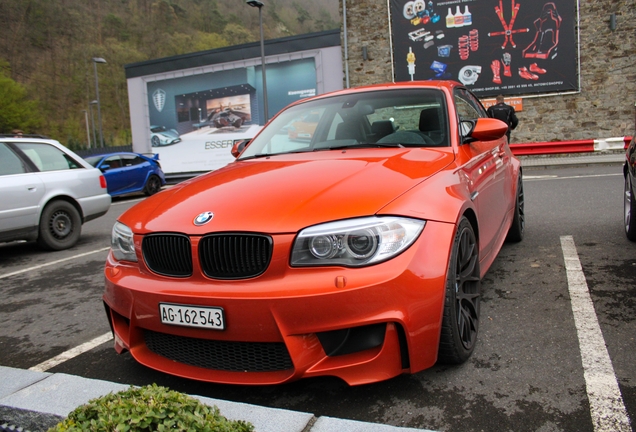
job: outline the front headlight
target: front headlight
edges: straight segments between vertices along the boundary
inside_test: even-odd
[[[300,232],[294,243],[291,259],[291,266],[315,266],[336,265],[356,267],[372,264],[387,260],[399,254],[411,245],[418,237],[425,225],[425,221],[414,219],[395,217],[367,217],[363,218],[328,223],[307,228]]]
[[[137,262],[137,258],[134,247],[133,232],[129,227],[119,222],[116,222],[112,229],[111,244],[113,255],[117,260],[124,260]]]

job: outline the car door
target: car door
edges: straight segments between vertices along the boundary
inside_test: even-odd
[[[122,173],[127,179],[127,184],[126,189],[132,192],[142,190],[145,184],[148,172],[150,169],[150,162],[134,154],[128,155],[121,155],[122,165]]]
[[[106,158],[99,167],[103,172],[107,182],[108,193],[112,195],[124,193],[129,184],[128,180],[125,174],[125,170],[122,166],[122,161],[119,155],[113,155]]]
[[[461,145],[461,150],[468,153],[469,162],[462,167],[469,180],[469,186],[471,190],[471,197],[476,208],[478,215],[480,238],[480,249],[482,257],[488,254],[498,240],[504,234],[503,227],[509,204],[509,193],[506,193],[507,178],[508,174],[506,168],[509,164],[509,155],[505,150],[506,141],[505,137],[492,141],[475,141]],[[473,95],[464,89],[457,89],[455,93],[455,103],[460,122],[464,120],[474,120],[487,117],[485,110]]]
[[[10,149],[8,144],[0,142],[0,197],[0,239],[6,238],[10,232],[22,231],[36,228],[38,224],[39,204],[45,193],[45,185],[40,179],[18,155]]]

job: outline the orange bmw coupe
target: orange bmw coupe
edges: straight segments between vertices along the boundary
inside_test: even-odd
[[[480,321],[480,283],[505,241],[520,241],[524,234],[524,198],[520,163],[511,153],[505,135],[507,124],[488,117],[479,100],[458,82],[429,81],[378,85],[339,91],[302,100],[280,111],[251,142],[238,144],[231,150],[236,160],[223,168],[195,178],[145,199],[121,215],[113,228],[111,249],[106,262],[104,301],[117,352],[129,351],[137,362],[168,374],[209,382],[253,385],[278,384],[307,377],[335,376],[354,386],[427,369],[436,363],[459,364],[467,360],[475,349]],[[312,112],[320,115],[309,142],[293,141],[281,130],[292,121]]]

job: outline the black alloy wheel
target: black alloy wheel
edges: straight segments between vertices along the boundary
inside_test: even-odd
[[[625,232],[628,239],[632,241],[636,241],[636,218],[633,216],[636,215],[636,201],[633,194],[633,185],[631,181],[630,173],[626,173],[624,187],[624,214]]]
[[[144,189],[144,193],[148,196],[150,196],[158,192],[161,188],[161,181],[159,177],[155,175],[151,175],[148,179],[145,185]]]
[[[478,254],[478,245],[473,227],[466,217],[462,217],[456,232],[452,249],[446,284],[444,312],[438,356],[438,362],[448,364],[461,364],[469,358],[475,347],[477,339],[479,324],[480,296],[480,276]]]
[[[525,211],[524,194],[522,177],[520,172],[518,179],[514,214],[512,223],[507,234],[506,241],[511,242],[519,242],[523,240],[525,229]]]

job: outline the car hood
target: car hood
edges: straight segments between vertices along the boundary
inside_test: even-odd
[[[161,135],[168,138],[178,138],[179,136],[177,132],[173,131],[167,131],[169,130],[165,131],[158,132],[155,134]]]
[[[120,219],[137,233],[160,232],[183,232],[193,235],[224,231],[243,231],[277,233],[293,233],[305,227],[324,222],[376,214],[387,204],[450,164],[455,159],[451,148],[435,149],[374,149],[320,152],[277,156],[234,162],[219,170],[191,179],[143,201],[126,212]],[[202,226],[195,226],[193,222],[197,215],[210,211],[215,215],[210,222]]]

